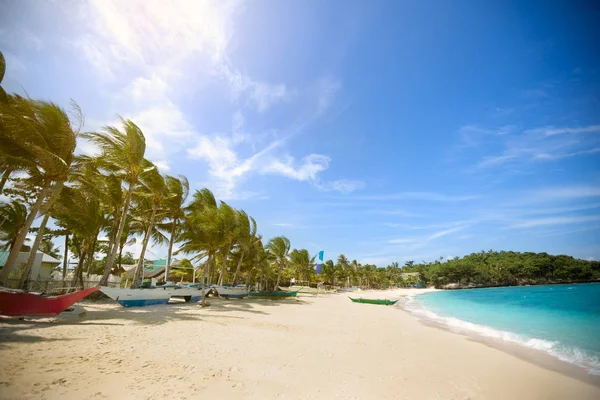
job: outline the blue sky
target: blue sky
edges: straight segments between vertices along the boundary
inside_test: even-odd
[[[598,45],[600,8],[588,2],[550,1],[451,1],[251,1],[199,1],[57,2],[5,2],[0,17],[0,45],[9,65],[3,85],[8,90],[53,100],[66,107],[71,97],[84,109],[88,131],[118,122],[117,113],[136,122],[147,135],[147,155],[167,173],[187,175],[194,190],[208,186],[219,198],[254,215],[265,238],[283,234],[290,238],[293,247],[325,252],[327,259],[342,253],[361,262],[384,266],[393,261],[422,260],[459,256],[484,249],[546,252],[600,260],[600,49]],[[78,152],[94,153],[92,145],[81,142]],[[162,257],[167,251],[157,246],[149,256]]]

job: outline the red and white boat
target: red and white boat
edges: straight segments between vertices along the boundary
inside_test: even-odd
[[[99,289],[98,287],[94,287],[83,290],[58,296],[44,296],[40,294],[29,293],[24,291],[5,288],[0,288],[0,315],[9,316],[53,316],[61,313],[80,300]]]

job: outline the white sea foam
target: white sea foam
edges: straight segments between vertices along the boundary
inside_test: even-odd
[[[417,317],[448,327],[452,331],[463,334],[468,334],[498,340],[515,343],[522,346],[544,352],[561,360],[578,366],[584,368],[591,374],[596,375],[600,375],[600,360],[596,357],[592,356],[577,348],[564,346],[560,342],[528,337],[512,332],[500,330],[487,326],[477,324],[451,317],[442,316],[424,308],[415,295],[404,298],[403,307]]]

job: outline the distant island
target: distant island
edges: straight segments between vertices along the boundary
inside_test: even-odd
[[[443,289],[455,289],[500,286],[511,286],[600,281],[600,262],[583,260],[565,255],[550,255],[546,253],[503,251],[488,250],[470,254],[464,257],[417,264],[409,262],[401,269],[403,274],[410,273],[417,273],[418,281],[425,285]]]

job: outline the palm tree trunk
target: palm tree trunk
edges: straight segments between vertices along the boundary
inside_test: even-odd
[[[137,283],[138,279],[143,271],[144,267],[144,258],[147,247],[151,236],[152,230],[154,226],[154,220],[157,209],[157,205],[153,205],[152,213],[150,219],[148,227],[145,233],[144,239],[140,256],[138,260],[138,264],[135,271],[133,283],[132,287],[137,287]],[[143,281],[143,275],[142,278]]]
[[[107,285],[108,277],[112,268],[118,247],[116,243],[120,243],[120,239],[123,232],[127,214],[130,206],[134,185],[133,183],[130,183],[129,186],[124,204],[122,214],[119,223],[119,227],[113,241],[118,241],[111,247],[111,251],[108,258],[105,266],[104,273],[99,283],[102,286]]]
[[[80,280],[81,287],[83,287],[82,273],[83,265],[85,261],[86,256],[86,252],[84,250],[81,250],[80,253],[79,261],[70,284],[70,287],[74,287],[73,288],[77,285],[77,281]],[[81,246],[81,249],[83,249],[84,246]]]
[[[37,254],[37,249],[38,249],[42,239],[44,230],[50,216],[49,212],[46,212],[40,224],[37,236],[33,244],[21,277],[19,283],[19,288],[24,289],[26,284],[29,280],[30,273]]]
[[[206,306],[205,299],[205,278],[207,271],[207,265],[209,268],[214,256],[213,254],[209,252],[208,258],[206,262],[204,263],[202,273],[200,278],[201,294],[201,306]]]
[[[0,284],[5,285],[11,272],[15,266],[18,255],[33,222],[41,208],[43,201],[49,193],[51,181],[47,179],[43,187],[40,192],[36,201],[32,207],[28,216],[16,239],[3,268],[0,274]]]
[[[118,215],[114,215],[113,222],[111,223],[111,227],[108,246],[107,253],[107,257],[112,253],[114,245],[115,246],[120,245],[121,242],[119,237],[118,241],[116,238],[116,231],[118,227],[120,220]]]
[[[174,244],[174,240],[175,232],[177,224],[177,218],[174,218],[171,229],[169,243],[167,262],[165,269],[165,282],[167,282],[168,278],[168,272],[171,265],[172,249]]]
[[[12,172],[12,169],[9,168],[5,170],[0,181],[0,193],[2,192],[5,185],[8,179]]]
[[[233,244],[233,241],[229,246],[227,251],[223,258],[220,275],[219,278],[218,285],[223,285],[223,282],[227,265],[227,261],[229,253],[231,252],[231,248]]]
[[[278,268],[278,270],[276,282],[275,289],[273,290],[277,290],[278,286],[279,288],[280,278],[281,272],[283,267],[283,263],[281,263]]]
[[[63,262],[62,279],[63,283],[65,281],[67,272],[68,254],[69,233],[67,232],[65,236],[65,250]]]
[[[96,250],[97,239],[99,232],[100,231],[97,231],[92,243],[91,253],[88,259],[87,266],[86,276],[88,279],[91,271],[91,267],[94,259],[95,248]]]
[[[122,254],[124,246],[124,243],[120,243],[119,246],[119,257],[118,262],[119,270],[123,269],[122,268]]]
[[[237,283],[238,276],[240,272],[241,266],[242,265],[245,253],[245,250],[242,250],[242,251],[239,262],[238,263],[234,277],[233,276],[232,286],[235,286]]]

